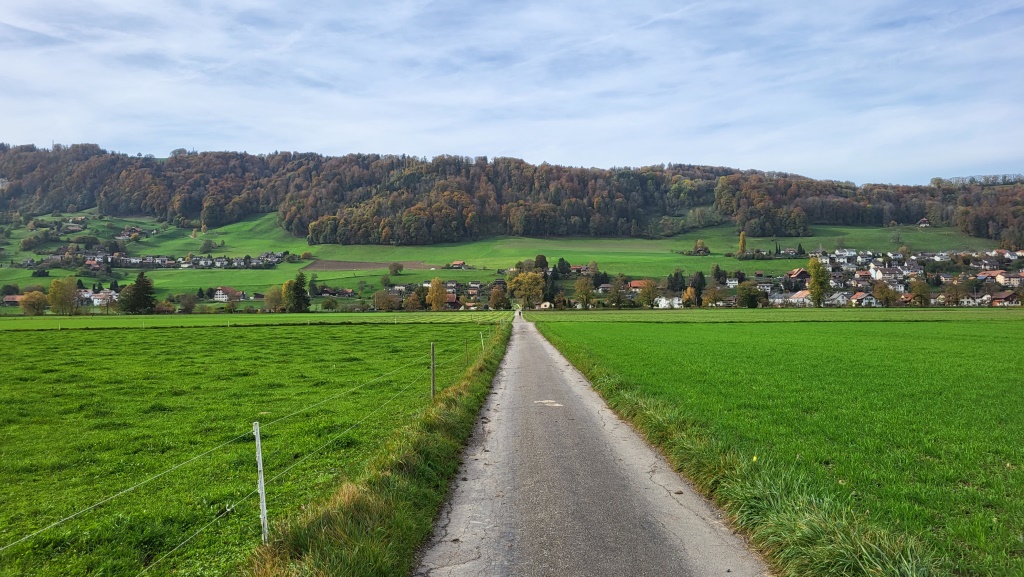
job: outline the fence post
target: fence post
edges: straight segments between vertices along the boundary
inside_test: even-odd
[[[256,446],[256,454],[258,474],[258,491],[260,499],[260,514],[262,530],[262,542],[267,545],[269,528],[267,514],[262,455],[261,446],[261,439],[259,427],[259,422],[253,422],[253,430]]]
[[[484,352],[484,340],[483,333],[481,330],[480,334],[481,348],[482,352]]]
[[[468,369],[469,365],[469,357],[468,342],[468,338],[466,338],[465,342],[466,362],[466,366]]]
[[[431,398],[433,401],[435,394],[435,347],[434,342],[431,342]]]

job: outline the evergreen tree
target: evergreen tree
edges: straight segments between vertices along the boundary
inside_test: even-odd
[[[130,284],[121,291],[118,301],[118,305],[121,311],[127,314],[152,314],[156,307],[155,289],[151,280],[145,276],[145,272],[140,272],[136,278],[135,282]]]
[[[282,290],[282,296],[286,312],[308,312],[310,307],[310,298],[307,289],[306,276],[300,271],[293,280],[286,282]]]

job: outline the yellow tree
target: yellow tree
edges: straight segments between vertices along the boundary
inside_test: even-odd
[[[582,276],[576,280],[574,285],[576,300],[582,305],[583,309],[588,309],[593,298],[593,283],[590,277],[586,276]]]
[[[518,275],[508,283],[508,287],[513,297],[521,299],[525,309],[531,308],[543,298],[544,277],[540,273],[534,272],[527,272]]]
[[[741,232],[739,239],[739,254],[741,255],[746,253],[746,236],[745,232]]]
[[[432,279],[426,298],[427,303],[433,311],[441,311],[445,309],[447,301],[447,295],[445,287],[440,278],[436,277]]]
[[[47,299],[50,305],[51,310],[54,314],[70,316],[76,314],[79,308],[76,280],[72,277],[68,277],[63,279],[54,279],[51,283]]]
[[[682,303],[684,307],[689,307],[696,306],[696,293],[695,289],[691,286],[684,291],[682,295]]]
[[[46,295],[39,291],[30,291],[20,300],[19,304],[26,316],[38,316],[44,314],[48,303]]]
[[[264,297],[264,304],[266,309],[273,312],[278,312],[283,304],[282,289],[280,285],[274,285],[268,289]]]
[[[654,281],[650,279],[644,279],[641,283],[641,287],[637,297],[640,304],[644,307],[653,308],[655,300],[657,297],[657,287]]]

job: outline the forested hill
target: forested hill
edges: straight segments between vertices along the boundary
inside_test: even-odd
[[[253,214],[277,211],[281,225],[294,235],[307,237],[311,243],[384,244],[424,244],[470,240],[496,235],[561,236],[653,236],[730,220],[751,236],[806,236],[813,224],[880,225],[913,223],[925,217],[934,225],[953,225],[971,235],[999,239],[1008,247],[1024,247],[1024,177],[1013,175],[934,181],[928,186],[866,185],[810,179],[790,174],[677,164],[635,168],[590,169],[531,164],[510,158],[440,156],[430,160],[407,156],[356,154],[339,157],[287,152],[264,155],[224,152],[189,153],[179,149],[166,159],[110,153],[90,144],[40,148],[0,144],[0,211],[33,215],[95,207],[110,215],[148,215],[182,226],[222,226]]]

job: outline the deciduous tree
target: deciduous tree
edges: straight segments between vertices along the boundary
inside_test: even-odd
[[[20,300],[19,305],[26,316],[37,316],[45,314],[48,302],[46,295],[40,291],[30,291]]]
[[[578,303],[580,303],[583,309],[588,309],[593,299],[593,286],[590,278],[583,276],[577,279],[574,284],[575,293],[575,297]]]
[[[653,308],[657,296],[657,287],[655,282],[651,279],[643,279],[640,290],[636,298],[642,307]]]
[[[539,302],[543,295],[544,280],[542,274],[535,272],[527,272],[516,276],[508,285],[510,291],[513,297],[521,299],[524,309],[529,309]]]
[[[829,287],[830,275],[828,270],[822,262],[816,257],[812,257],[808,262],[807,269],[810,275],[808,286],[812,305],[819,308],[823,306],[827,293]]]
[[[283,304],[282,289],[281,285],[274,285],[268,288],[264,296],[264,306],[266,310],[273,312],[279,312]]]
[[[507,308],[507,295],[500,285],[494,285],[491,290],[488,303],[489,308],[501,310]]]
[[[432,311],[441,311],[445,309],[447,301],[447,295],[444,283],[436,276],[431,282],[427,296],[427,303],[430,307]]]
[[[54,314],[71,316],[77,313],[79,309],[79,302],[76,283],[74,277],[69,277],[62,279],[56,279],[51,282],[47,297],[51,310]]]

